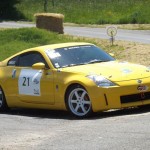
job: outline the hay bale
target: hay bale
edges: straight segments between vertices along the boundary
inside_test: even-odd
[[[56,32],[62,34],[64,33],[63,28],[63,23],[64,15],[60,14],[52,13],[39,13],[34,15],[36,18],[36,27],[39,28],[45,29],[51,31]]]

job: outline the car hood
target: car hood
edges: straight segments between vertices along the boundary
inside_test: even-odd
[[[125,81],[129,80],[140,79],[150,77],[150,70],[149,68],[142,65],[134,64],[126,62],[112,61],[108,62],[104,62],[91,64],[76,66],[71,67],[63,68],[63,72],[64,71],[75,73],[81,73],[87,75],[101,75],[110,80],[114,82]]]

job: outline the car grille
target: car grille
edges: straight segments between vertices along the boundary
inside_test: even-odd
[[[150,92],[145,92],[143,93],[134,94],[130,95],[122,96],[120,98],[121,103],[128,103],[141,101],[146,100],[150,100]]]

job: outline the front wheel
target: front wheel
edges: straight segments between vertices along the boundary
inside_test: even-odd
[[[4,111],[8,109],[7,103],[6,102],[4,93],[2,89],[0,87],[0,111]]]
[[[67,96],[66,103],[68,108],[71,113],[77,117],[81,118],[89,116],[92,112],[92,106],[90,98],[87,92],[82,86],[76,85],[74,86],[72,86],[69,90],[67,94]]]

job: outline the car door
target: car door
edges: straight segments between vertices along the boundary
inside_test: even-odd
[[[28,52],[19,56],[18,59],[16,66],[12,69],[12,80],[11,84],[13,84],[14,88],[17,89],[17,93],[20,100],[20,101],[28,103],[41,104],[54,104],[54,91],[53,74],[52,70],[49,67],[43,56],[38,52]],[[40,69],[40,70],[32,68],[32,65],[40,62],[44,63],[47,69]]]

